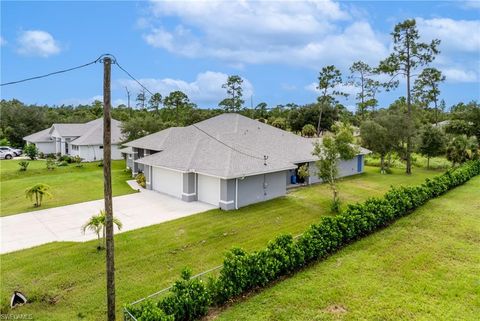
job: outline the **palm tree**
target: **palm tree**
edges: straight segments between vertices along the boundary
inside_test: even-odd
[[[30,199],[31,200],[33,200],[34,195],[35,197],[35,201],[34,206],[37,207],[41,206],[42,201],[44,196],[50,197],[53,195],[48,191],[50,190],[50,186],[40,183],[39,183],[25,190],[26,197]]]
[[[94,232],[97,236],[99,243],[97,249],[105,248],[105,237],[106,229],[105,231],[106,223],[106,214],[104,210],[101,210],[98,215],[93,215],[82,227],[83,232],[85,235],[86,230],[90,230]],[[123,225],[118,218],[114,217],[112,222],[117,226],[118,230],[121,230]]]

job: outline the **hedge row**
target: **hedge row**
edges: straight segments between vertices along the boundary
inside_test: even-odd
[[[186,321],[198,319],[206,314],[210,306],[219,305],[247,291],[264,286],[284,275],[288,275],[317,260],[325,257],[351,242],[386,226],[395,220],[409,213],[429,200],[438,196],[480,174],[480,160],[466,163],[432,179],[428,179],[419,186],[392,188],[381,198],[370,198],[364,202],[350,205],[339,216],[323,218],[320,223],[311,226],[295,241],[291,235],[282,235],[271,241],[265,249],[249,253],[239,248],[234,248],[226,254],[222,270],[217,278],[210,278],[208,282],[190,278],[190,272],[186,270],[182,273],[182,278],[174,284],[169,295],[156,303],[150,301],[134,306],[127,306],[128,310],[140,321]]]

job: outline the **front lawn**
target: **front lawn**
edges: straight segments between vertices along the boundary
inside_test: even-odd
[[[86,163],[82,163],[83,166],[79,168],[72,164],[62,167],[57,167],[53,170],[46,170],[46,161],[40,160],[30,161],[27,171],[21,172],[18,164],[19,160],[2,160],[0,163],[0,216],[5,216],[25,212],[99,199],[103,198],[103,168],[98,166],[99,162]],[[125,167],[125,161],[121,160],[112,162],[112,188],[114,196],[128,194],[134,192],[125,181],[131,179],[129,174],[124,171]],[[26,189],[38,183],[44,183],[51,187],[52,198],[45,198],[41,207],[37,208],[33,207],[33,203],[25,197],[25,189]]]
[[[331,193],[324,184],[294,190],[285,197],[243,208],[237,211],[226,212],[215,210],[117,235],[115,241],[118,320],[121,320],[121,306],[170,285],[178,277],[182,267],[189,266],[197,273],[221,264],[225,251],[233,246],[240,246],[248,250],[263,248],[269,240],[282,233],[300,234],[310,225],[329,213]],[[12,291],[19,290],[26,294],[32,303],[13,311],[17,313],[31,313],[36,320],[103,320],[105,316],[105,267],[104,252],[95,251],[96,241],[82,243],[63,242],[49,244],[0,256],[1,262],[1,293],[3,313],[11,312],[5,307]],[[362,200],[374,195],[382,195],[391,185],[416,184],[440,172],[415,169],[412,176],[405,175],[402,170],[395,170],[393,175],[380,175],[377,168],[367,167],[365,174],[345,179],[340,183],[340,193],[345,203]]]
[[[347,247],[324,261],[313,265],[301,272],[221,312],[217,311],[215,321],[248,320],[286,320],[290,321],[333,320],[479,320],[480,312],[480,198],[480,177],[477,176],[467,183],[428,203],[413,213],[388,227]]]

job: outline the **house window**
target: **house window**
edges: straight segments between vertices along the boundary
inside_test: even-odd
[[[98,149],[103,149],[103,145],[102,145],[98,147],[100,148]]]

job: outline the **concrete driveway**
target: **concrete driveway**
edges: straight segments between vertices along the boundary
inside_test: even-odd
[[[96,235],[92,232],[88,232],[84,235],[81,231],[82,225],[93,215],[97,214],[104,206],[103,200],[98,200],[14,215],[0,218],[1,238],[0,253],[10,252],[56,241],[85,241],[96,239]],[[140,193],[114,197],[113,202],[114,214],[123,224],[122,232],[160,223],[191,215],[215,208],[213,205],[200,202],[184,202],[173,197],[148,190],[141,189]],[[138,185],[133,181],[128,182],[135,189]],[[119,232],[115,228],[115,234]]]

